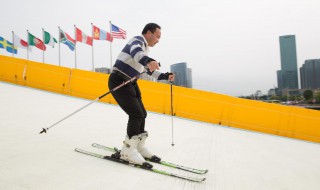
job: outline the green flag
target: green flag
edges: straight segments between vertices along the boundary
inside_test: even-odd
[[[47,32],[45,30],[44,33],[44,40],[45,44],[49,44],[50,46],[54,48],[54,44],[57,43],[57,40]]]
[[[46,46],[44,44],[40,39],[29,33],[28,34],[28,44],[31,46],[35,46],[40,49],[44,51],[46,50]]]

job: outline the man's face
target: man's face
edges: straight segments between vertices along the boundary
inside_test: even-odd
[[[148,31],[146,37],[147,43],[148,41],[148,46],[152,47],[159,42],[161,35],[161,31],[158,27],[154,33],[151,33],[151,31]]]

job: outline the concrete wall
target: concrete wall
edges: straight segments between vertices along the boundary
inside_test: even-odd
[[[287,106],[237,98],[225,95],[175,86],[173,86],[173,103],[174,115],[190,119],[244,129],[266,133],[316,142],[320,142],[320,111],[313,110],[291,106]],[[107,84],[109,75],[107,74],[97,73],[45,64],[6,56],[0,56],[0,80],[3,81],[68,95],[84,98],[92,100],[109,91]],[[139,80],[139,83],[146,109],[150,111],[171,115],[170,89],[170,85],[161,83]],[[115,104],[115,100],[109,95],[100,100],[103,102]]]

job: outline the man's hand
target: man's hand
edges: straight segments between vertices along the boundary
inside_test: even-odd
[[[158,62],[154,61],[150,61],[147,65],[148,68],[150,72],[152,72],[156,70],[159,70],[159,66]]]

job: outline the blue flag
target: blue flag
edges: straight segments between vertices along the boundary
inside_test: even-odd
[[[60,29],[59,34],[59,41],[68,46],[71,51],[74,51],[75,47],[75,45],[76,41],[72,38],[65,32]]]
[[[6,49],[8,52],[12,53],[17,54],[17,47],[14,47],[12,43],[1,37],[0,38],[0,48]]]
[[[111,33],[113,38],[124,39],[126,39],[126,31],[112,24],[111,25]]]

